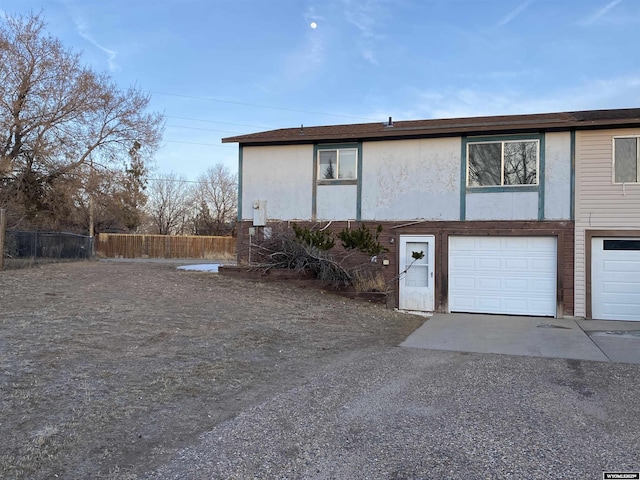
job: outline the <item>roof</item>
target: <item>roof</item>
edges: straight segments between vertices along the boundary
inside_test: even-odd
[[[422,138],[464,135],[477,135],[527,133],[547,131],[561,131],[640,126],[640,108],[597,110],[553,113],[437,119],[384,122],[290,128],[286,128],[224,138],[222,143],[238,143],[244,145],[297,144],[303,143],[386,140],[395,139]]]

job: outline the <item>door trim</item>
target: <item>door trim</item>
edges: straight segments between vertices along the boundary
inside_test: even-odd
[[[399,239],[397,252],[398,296],[398,309],[402,311],[413,312],[435,312],[437,304],[436,298],[437,292],[437,268],[436,234],[400,234]],[[403,309],[401,305],[402,301],[402,274],[405,270],[400,270],[403,266],[402,258],[403,242],[424,242],[429,245],[432,253],[428,255],[429,263],[431,274],[430,278],[432,283],[430,287],[431,299],[431,308],[428,310],[417,310]]]

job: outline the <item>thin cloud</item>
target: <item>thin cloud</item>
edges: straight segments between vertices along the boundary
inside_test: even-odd
[[[345,16],[346,20],[357,28],[364,37],[370,38],[374,37],[374,31],[376,24],[376,20],[372,13],[373,2],[354,2],[351,0],[343,0],[345,7]]]
[[[449,118],[492,115],[511,114],[545,113],[550,112],[618,108],[628,108],[638,106],[629,103],[629,98],[640,98],[640,75],[628,75],[604,79],[596,79],[585,83],[565,86],[562,90],[550,91],[543,94],[533,94],[517,89],[493,91],[470,88],[449,89],[437,92],[429,91],[419,92],[417,106],[399,115],[404,118]]]
[[[606,14],[620,3],[623,1],[621,0],[613,0],[602,8],[594,13],[591,17],[589,17],[581,22],[581,25],[588,26],[594,23],[606,15]]]
[[[527,0],[505,16],[498,22],[498,26],[503,26],[509,23],[527,8],[534,0]]]
[[[114,71],[118,70],[118,66],[115,61],[117,55],[117,51],[115,51],[103,46],[99,43],[88,33],[86,23],[81,19],[77,17],[73,17],[73,21],[75,25],[77,32],[81,37],[106,54],[109,70],[113,72]]]
[[[304,13],[303,16],[304,19],[307,24],[314,22],[321,23],[324,19],[324,17],[318,14],[314,6],[309,6]]]
[[[346,21],[356,27],[360,34],[359,46],[362,56],[370,63],[377,65],[378,63],[374,47],[375,42],[380,38],[376,31],[378,23],[376,13],[378,6],[377,0],[342,0],[344,7],[344,13]]]
[[[307,32],[304,42],[289,54],[285,62],[283,75],[286,80],[291,83],[297,84],[304,78],[314,74],[324,63],[326,59],[324,34],[319,30],[311,30]]]

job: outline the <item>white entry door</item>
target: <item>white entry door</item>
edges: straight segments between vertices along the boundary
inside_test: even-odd
[[[399,255],[399,310],[430,312],[434,311],[434,285],[435,281],[434,268],[434,253],[435,239],[433,235],[420,236],[407,235],[400,236]]]

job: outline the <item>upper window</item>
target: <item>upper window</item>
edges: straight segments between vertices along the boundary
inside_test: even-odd
[[[638,137],[627,137],[625,138],[614,138],[614,183],[636,183],[640,182],[640,170],[638,167],[640,163],[640,154],[638,146]]]
[[[338,148],[334,149],[318,149],[318,180],[324,181],[341,180],[355,180],[357,177],[358,148]]]
[[[467,184],[470,187],[499,186],[538,185],[539,140],[515,140],[511,141],[480,142],[467,144]]]

